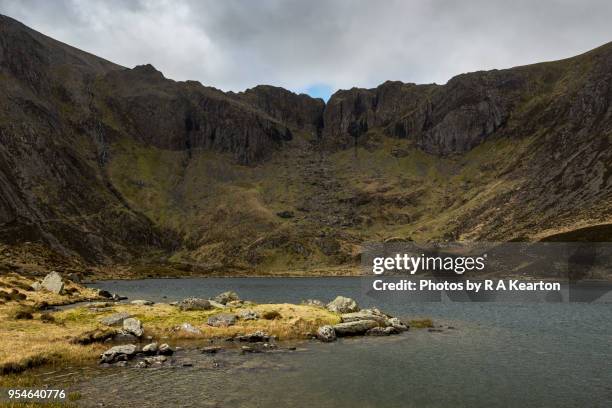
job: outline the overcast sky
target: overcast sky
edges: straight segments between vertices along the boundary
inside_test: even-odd
[[[8,15],[47,35],[127,67],[150,62],[167,77],[178,80],[191,79],[226,90],[240,91],[258,84],[272,84],[326,98],[330,91],[354,87],[373,87],[387,80],[422,83],[444,83],[454,75],[475,70],[507,67],[573,56],[612,40],[612,0],[575,1],[559,0],[400,1],[322,0],[185,0],[116,0],[112,1],[44,0],[0,0],[0,13]]]

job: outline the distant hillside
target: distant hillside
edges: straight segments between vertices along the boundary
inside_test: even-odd
[[[0,242],[4,243],[0,266],[9,271],[37,264],[60,265],[163,265],[197,273],[311,271],[356,265],[363,242],[395,238],[421,241],[452,240],[612,240],[612,106],[612,43],[573,58],[515,68],[458,75],[445,85],[421,85],[387,82],[374,89],[354,89],[336,92],[328,103],[272,86],[259,86],[241,93],[225,93],[193,81],[177,82],[167,79],[150,64],[127,69],[46,37],[9,18],[0,15]]]

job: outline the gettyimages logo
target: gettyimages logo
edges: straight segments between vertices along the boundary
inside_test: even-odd
[[[376,296],[380,293],[400,293],[404,296],[440,300],[443,295],[455,301],[485,301],[505,299],[510,301],[579,302],[612,302],[612,243],[564,243],[552,242],[518,243],[462,242],[427,244],[418,244],[411,241],[367,244],[362,254],[362,272],[364,276],[364,288],[368,295]]]

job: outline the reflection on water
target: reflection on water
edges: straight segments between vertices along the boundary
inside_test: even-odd
[[[189,406],[198,407],[478,407],[542,407],[612,406],[612,305],[603,303],[457,303],[449,302],[409,303],[397,296],[374,299],[364,294],[359,279],[344,278],[282,279],[207,279],[106,282],[99,286],[130,297],[167,301],[188,296],[208,297],[227,289],[236,290],[242,297],[257,301],[296,302],[305,298],[328,300],[339,294],[354,297],[364,306],[375,305],[394,314],[406,317],[431,316],[439,323],[457,328],[439,333],[412,330],[399,336],[384,338],[362,338],[346,339],[330,344],[303,341],[295,352],[251,354],[243,355],[231,349],[215,355],[200,354],[197,350],[183,350],[176,354],[177,364],[172,367],[155,369],[117,368],[93,368],[47,374],[44,380],[51,384],[65,383],[73,373],[71,389],[82,393],[82,406],[126,406],[130,404],[149,407]],[[188,361],[193,367],[181,367],[181,361]]]

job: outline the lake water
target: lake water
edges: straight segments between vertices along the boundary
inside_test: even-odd
[[[298,302],[306,297],[328,301],[339,295],[354,297],[362,307],[375,306],[392,314],[406,318],[429,317],[445,328],[441,333],[416,330],[385,338],[348,338],[329,344],[307,341],[298,344],[298,349],[292,352],[243,355],[230,350],[211,356],[188,350],[177,353],[177,359],[189,361],[194,366],[153,369],[114,368],[89,368],[49,374],[44,378],[52,384],[76,377],[71,388],[83,394],[79,404],[84,406],[209,407],[559,407],[612,407],[612,306],[604,296],[596,303],[528,302],[515,299],[495,302],[453,302],[446,297],[434,302],[413,302],[401,295],[370,294],[362,278],[210,278],[102,282],[92,285],[136,299],[170,301],[190,296],[209,297],[226,290],[235,290],[242,298],[262,302]]]

